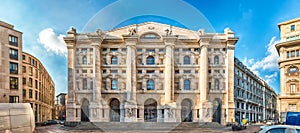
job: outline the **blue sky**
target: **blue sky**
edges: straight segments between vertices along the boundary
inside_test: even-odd
[[[16,29],[23,32],[23,50],[37,57],[44,65],[50,74],[56,85],[56,94],[63,92],[67,92],[67,67],[66,50],[62,38],[71,27],[75,27],[79,32],[91,30],[89,26],[95,27],[103,30],[135,23],[149,21],[155,21],[188,28],[194,30],[204,27],[206,31],[212,30],[218,32],[222,32],[227,27],[231,28],[239,38],[235,51],[235,56],[245,63],[248,67],[269,83],[279,93],[279,73],[277,63],[277,54],[273,46],[278,42],[280,38],[277,23],[295,18],[300,17],[300,2],[296,0],[283,1],[263,0],[253,0],[249,1],[243,0],[233,0],[229,1],[217,0],[212,1],[210,0],[187,0],[183,1],[179,0],[166,0],[162,1],[156,0],[149,1],[127,0],[118,1],[108,0],[14,0],[1,0],[0,9],[0,20],[7,22],[14,25]],[[99,23],[92,23],[94,19],[98,19]],[[152,8],[152,4],[157,6]]]

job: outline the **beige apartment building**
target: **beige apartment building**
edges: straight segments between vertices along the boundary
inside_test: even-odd
[[[22,81],[22,70],[20,69],[22,65],[22,32],[15,30],[13,25],[0,21],[0,103],[17,103],[22,102],[22,84],[20,84]]]
[[[30,103],[35,113],[35,118],[36,122],[40,122],[48,120],[53,118],[51,117],[54,101],[54,91],[55,87],[53,82],[50,76],[42,64],[38,59],[31,55],[22,51],[22,32],[15,30],[13,25],[0,21],[0,103],[19,103],[26,102]]]
[[[55,85],[51,77],[41,62],[35,57],[23,51],[22,58],[23,63],[22,68],[23,77],[22,82],[23,87],[22,90],[23,102],[30,103],[32,107],[35,114],[35,121],[37,122],[41,122],[52,119],[52,111],[54,107],[54,106]]]
[[[296,18],[285,22],[279,23],[278,25],[280,32],[280,37],[281,37],[280,41],[276,46],[277,51],[280,57],[279,59],[280,75],[280,95],[278,100],[279,102],[279,111],[281,114],[281,120],[284,121],[285,119],[286,112],[292,111],[293,112],[300,112],[300,90],[299,86],[300,82],[300,75],[299,71],[300,65],[300,58],[299,54],[300,46],[300,37],[299,39],[300,31],[300,18]]]

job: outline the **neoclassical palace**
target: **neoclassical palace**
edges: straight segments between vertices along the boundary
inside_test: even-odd
[[[235,43],[239,40],[230,29],[226,28],[223,33],[207,33],[203,30],[195,31],[158,23],[150,22],[138,24],[105,31],[98,30],[92,33],[77,33],[76,29],[72,28],[64,39],[67,45],[68,53],[68,85],[67,122],[77,122],[81,121],[100,122],[218,122],[222,124],[235,121],[234,86],[234,53]]]

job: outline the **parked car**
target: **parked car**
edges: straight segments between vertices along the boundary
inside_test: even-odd
[[[60,119],[59,124],[64,125],[65,121],[66,120],[61,120]]]
[[[237,124],[233,124],[232,127],[233,132],[234,131],[237,131],[246,129],[246,126],[241,124],[235,123]]]
[[[299,133],[300,131],[300,126],[283,125],[273,125],[271,126],[261,126],[261,131],[260,129],[259,133]]]
[[[58,124],[59,123],[58,120],[48,120],[47,122],[47,126],[48,125]]]

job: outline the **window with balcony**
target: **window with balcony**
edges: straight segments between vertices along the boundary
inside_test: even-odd
[[[155,64],[155,60],[153,56],[149,56],[148,55],[146,64],[149,65],[154,65]]]
[[[82,64],[86,65],[87,63],[87,58],[88,57],[84,56],[82,58]]]
[[[118,64],[118,58],[116,56],[112,56],[111,60],[111,64],[115,64],[113,65]]]
[[[117,79],[113,79],[111,83],[112,83],[111,86],[111,90],[118,90],[118,80]]]
[[[10,48],[9,51],[10,60],[11,59],[18,60],[18,51],[19,50]]]
[[[214,59],[214,64],[219,64],[219,56],[215,56]]]
[[[190,90],[190,80],[186,79],[184,81],[184,90]]]
[[[150,79],[147,81],[147,90],[154,90],[155,84],[154,85],[154,80]]]
[[[16,63],[10,62],[10,74],[18,74],[18,63]]]
[[[14,77],[10,77],[10,89],[18,89],[18,78]]]
[[[18,37],[17,37],[10,35],[9,36],[9,44],[14,46],[18,46]]]
[[[83,90],[87,90],[87,79],[83,79],[82,82],[82,86]]]
[[[184,56],[184,64],[190,64],[190,57],[188,56]]]

